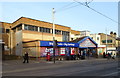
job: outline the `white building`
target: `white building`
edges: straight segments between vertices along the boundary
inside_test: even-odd
[[[80,35],[81,37],[86,36],[90,36],[90,31],[86,30],[82,31],[80,31]]]
[[[102,55],[103,53],[103,51],[104,53],[106,49],[106,45],[102,45],[100,44],[101,40],[101,38],[99,34],[90,34],[90,36],[98,45],[98,55]]]

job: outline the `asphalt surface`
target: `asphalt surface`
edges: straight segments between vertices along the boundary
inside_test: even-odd
[[[53,61],[48,61],[50,62],[46,61],[36,60],[37,61],[30,60],[30,63],[26,63],[24,64],[23,65],[22,60],[5,61],[3,61],[2,66],[2,76],[118,76],[119,78],[119,72],[120,74],[118,63],[118,59],[109,59],[111,60],[103,59],[87,59],[83,60],[78,60],[62,61],[56,61],[55,65]]]

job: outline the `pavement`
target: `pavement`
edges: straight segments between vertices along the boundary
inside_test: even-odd
[[[83,62],[87,62],[91,63],[95,61],[98,61],[99,63],[104,61],[101,60],[108,61],[108,62],[111,61],[116,61],[119,59],[109,59],[109,60],[106,58],[88,58],[90,59],[87,58],[83,60],[79,59],[81,60],[61,60],[63,61],[55,60],[56,65],[57,64],[62,63],[70,63]],[[22,59],[20,60],[8,60],[2,61],[2,65],[6,66],[7,65],[19,65],[17,64],[22,65],[23,65],[23,60]],[[29,60],[29,63],[28,64],[40,63],[41,64],[52,64],[55,62],[53,61],[40,60],[36,59],[37,60]],[[25,64],[27,64],[26,62]]]

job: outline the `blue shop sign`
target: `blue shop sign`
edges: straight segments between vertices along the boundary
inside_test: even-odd
[[[57,42],[58,45],[56,46],[61,47],[79,47],[79,44],[77,43],[65,42]],[[46,47],[44,46],[48,47],[52,47],[53,45],[53,41],[40,41],[40,46],[43,47],[43,46]]]

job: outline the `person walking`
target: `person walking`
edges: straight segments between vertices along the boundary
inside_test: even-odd
[[[109,52],[108,54],[108,59],[112,58],[111,57],[111,54]]]
[[[103,52],[103,58],[107,57],[106,56],[105,52]]]
[[[24,59],[23,63],[25,63],[27,60],[27,63],[29,63],[29,59],[28,52],[25,52],[24,57],[23,55]]]

